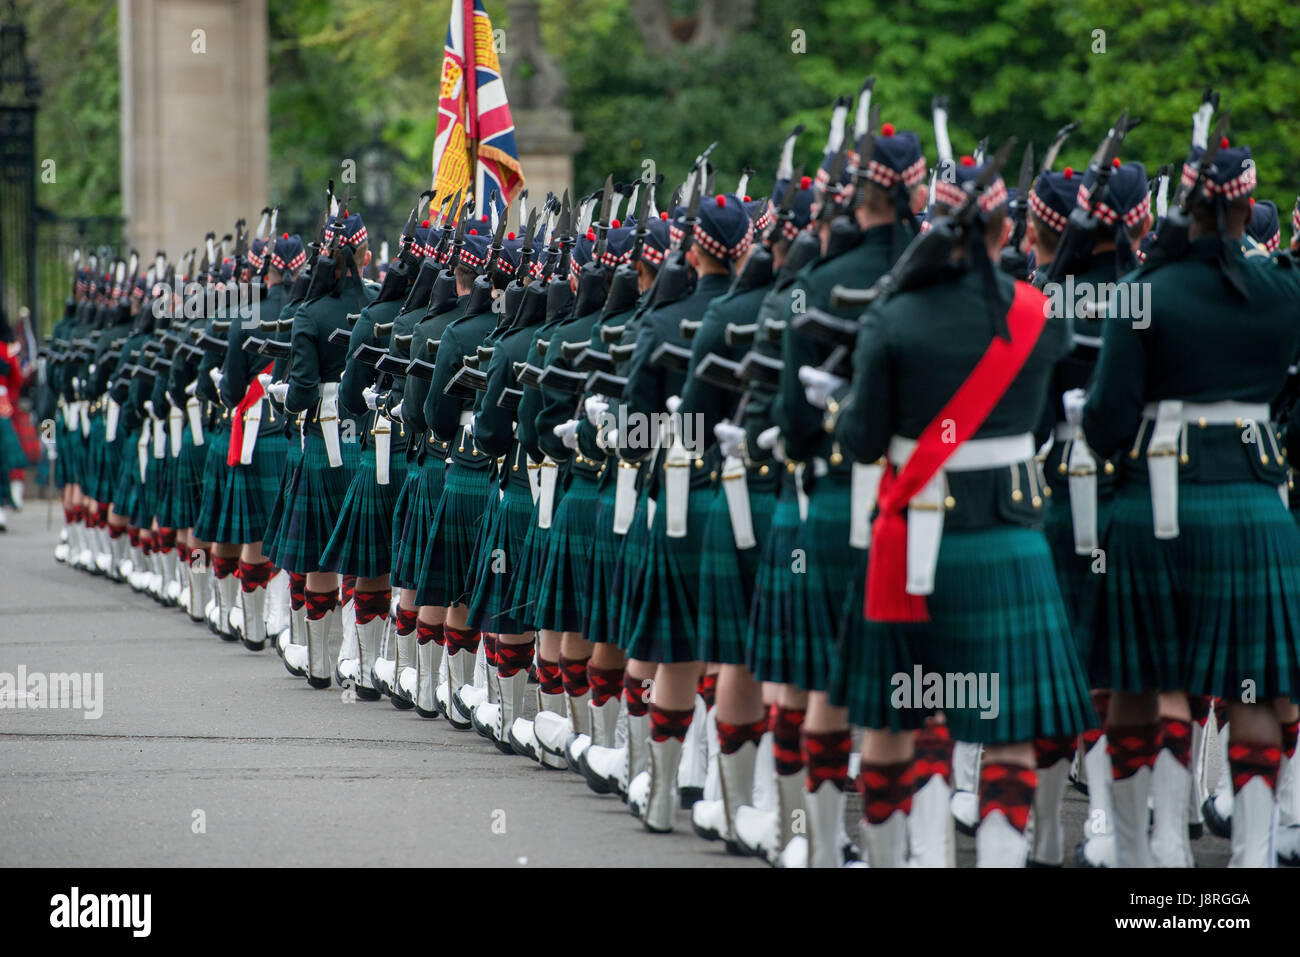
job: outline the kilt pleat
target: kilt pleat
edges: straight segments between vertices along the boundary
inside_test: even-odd
[[[170,468],[170,459],[167,455],[160,459],[153,458],[151,446],[148,451],[147,466],[133,518],[136,525],[142,528],[150,528],[156,518],[163,500],[169,490]]]
[[[580,631],[587,640],[599,643],[615,643],[618,630],[619,597],[616,587],[615,571],[618,563],[620,546],[624,538],[613,533],[615,482],[607,478],[600,487],[597,496],[590,549],[590,559],[587,564],[584,591],[587,599],[584,610],[584,617]]]
[[[136,450],[139,434],[138,430],[127,435],[124,440],[123,452],[119,461],[117,482],[113,494],[114,511],[119,515],[125,517],[134,524],[134,516],[142,486]]]
[[[395,455],[390,458],[390,482],[386,485],[377,484],[375,449],[368,447],[361,453],[361,462],[348,488],[335,527],[322,555],[323,568],[342,574],[368,578],[390,575],[392,567],[393,515],[398,496],[405,484],[406,462],[403,456]]]
[[[643,576],[643,569],[648,551],[647,547],[649,535],[648,522],[649,499],[647,490],[643,486],[639,491],[632,521],[625,535],[614,537],[620,540],[614,572],[615,590],[612,598],[617,604],[613,610],[613,642],[627,651],[628,639],[632,629]]]
[[[288,501],[290,490],[296,477],[296,473],[302,459],[302,448],[299,436],[290,432],[287,436],[287,451],[281,474],[279,488],[268,516],[267,525],[262,548],[263,554],[274,561],[285,515],[285,506]]]
[[[261,542],[265,536],[272,508],[279,493],[282,466],[289,441],[284,434],[259,436],[250,465],[226,466],[226,482],[224,487],[216,540],[237,543]]]
[[[596,475],[575,471],[554,514],[551,530],[541,537],[544,545],[539,551],[540,567],[537,575],[530,619],[535,627],[560,631],[581,632],[587,616],[587,586],[598,499]]]
[[[357,467],[360,456],[359,445],[353,441],[340,444],[342,463],[339,467],[330,467],[323,436],[313,433],[308,433],[301,461],[296,469],[286,502],[274,559],[277,565],[292,572],[303,574],[323,570],[322,554],[337,521],[351,478]]]
[[[846,626],[844,647],[832,662],[831,703],[848,706],[851,721],[867,728],[897,730],[913,727],[931,708],[919,707],[910,692],[922,674],[936,674],[944,685],[967,696],[943,701],[947,723],[954,739],[992,745],[1029,741],[1036,737],[1068,737],[1086,729],[1092,718],[1085,676],[1075,650],[1042,530],[1013,526],[999,526],[985,529],[945,532],[940,547],[933,594],[927,597],[929,621],[920,623],[855,622]],[[862,605],[844,611],[860,620]],[[854,598],[861,600],[861,585],[853,581]]]
[[[540,529],[537,523],[537,505],[533,502],[523,539],[520,545],[518,560],[518,572],[512,576],[510,603],[517,621],[526,629],[546,627],[535,622],[537,612],[536,600],[546,545],[552,530]],[[531,490],[528,497],[531,503]]]
[[[1080,661],[1084,664],[1092,688],[1109,687],[1109,665],[1098,651],[1094,633],[1099,590],[1093,587],[1092,579],[1096,578],[1097,556],[1075,554],[1074,533],[1067,490],[1055,493],[1045,517],[1044,529],[1052,554],[1057,579]],[[1098,498],[1097,517],[1099,541],[1106,533],[1109,521],[1111,497]]]
[[[709,504],[701,555],[699,626],[702,660],[727,664],[745,664],[745,638],[758,570],[763,551],[762,544],[769,536],[776,500],[770,489],[749,489],[750,510],[757,544],[750,549],[737,549],[725,492],[719,482]]]
[[[98,413],[90,418],[90,433],[86,441],[86,465],[82,491],[89,497],[98,501],[103,493],[101,482],[104,467],[105,425],[102,413]],[[10,442],[17,443],[17,435],[7,417],[0,420],[0,464],[7,475],[7,470],[20,464],[20,457],[15,459]]]
[[[408,468],[406,480],[394,510],[394,585],[401,588],[413,589],[417,587],[420,561],[427,546],[434,516],[442,491],[445,468],[445,460],[427,454],[423,463]]]
[[[701,660],[698,624],[701,550],[711,499],[707,488],[700,488],[688,497],[686,536],[672,539],[666,535],[666,508],[661,502],[656,508],[646,542],[639,583],[633,588],[632,595],[634,613],[624,646],[629,656],[638,660],[671,663]]]
[[[227,421],[220,429],[207,434],[204,447],[206,451],[199,502],[199,510],[195,517],[193,528],[196,538],[205,542],[222,541],[216,537],[220,527],[221,509],[228,467],[226,463],[230,439],[230,427]]]
[[[204,445],[195,445],[190,431],[187,427],[183,434],[181,447],[172,476],[172,517],[176,528],[193,528],[202,504],[203,482],[208,450],[208,443],[216,440],[212,434],[204,433]]]
[[[788,659],[793,615],[792,593],[796,576],[795,540],[801,524],[796,492],[792,482],[783,482],[773,513],[769,533],[764,543],[755,580],[754,593],[745,635],[746,662],[752,674],[760,681],[791,682],[794,674]]]
[[[1300,692],[1300,532],[1273,486],[1247,482],[1214,484],[1181,483],[1179,490],[1179,537],[1163,541],[1154,539],[1149,489],[1138,483],[1126,483],[1117,491],[1103,547],[1107,572],[1090,585],[1101,593],[1096,612],[1096,650],[1109,663],[1111,686],[1124,691],[1182,690],[1239,700],[1248,689],[1259,701]]]
[[[480,525],[468,582],[468,623],[471,628],[494,633],[517,634],[527,629],[520,617],[521,610],[514,605],[514,583],[524,571],[521,562],[524,543],[532,517],[533,505],[529,488],[507,481],[503,494],[492,488],[484,520]]]
[[[442,491],[428,533],[428,541],[420,560],[416,600],[419,605],[447,606],[461,602],[466,592],[474,554],[474,546],[488,500],[492,477],[490,469],[473,469],[456,466],[453,460],[446,467]]]
[[[84,439],[79,429],[68,429],[60,425],[56,432],[56,449],[58,457],[56,461],[56,483],[62,485],[80,484],[84,476],[85,458],[85,446]],[[58,421],[62,422],[62,415]]]
[[[827,691],[831,662],[835,655],[839,619],[852,573],[854,552],[848,541],[851,507],[850,475],[846,473],[833,472],[820,478],[809,497],[807,517],[795,536],[795,548],[801,551],[806,567],[805,574],[794,575],[790,639],[786,657],[790,667],[790,681],[797,687],[810,691]]]

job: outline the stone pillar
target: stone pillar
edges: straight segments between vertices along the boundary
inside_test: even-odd
[[[573,157],[583,146],[583,137],[573,130],[571,115],[563,104],[565,83],[562,73],[542,44],[536,0],[511,0],[507,5],[508,26],[502,58],[503,77],[515,126],[515,137],[531,205],[540,204],[549,191],[560,197],[567,188],[574,200]]]
[[[230,233],[238,217],[256,223],[259,209],[267,203],[267,0],[119,0],[122,196],[128,241],[147,259],[161,248],[174,260],[191,247],[200,246],[205,232]]]

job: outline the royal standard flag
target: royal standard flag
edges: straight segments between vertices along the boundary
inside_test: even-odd
[[[446,40],[440,87],[439,114],[433,156],[433,186],[439,197],[450,196],[459,190],[482,189],[477,208],[485,212],[485,197],[496,191],[498,211],[510,204],[523,188],[525,182],[518,158],[512,119],[495,47],[491,22],[480,0],[454,0]],[[476,155],[478,168],[473,166]]]

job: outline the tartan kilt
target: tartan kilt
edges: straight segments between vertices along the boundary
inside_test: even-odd
[[[396,588],[416,589],[418,580],[419,564],[427,544],[435,510],[442,492],[446,461],[431,455],[426,455],[423,463],[408,468],[402,490],[394,509],[394,530],[393,583]]]
[[[323,568],[340,574],[371,578],[390,575],[392,567],[393,516],[398,496],[404,486],[407,469],[405,457],[401,455],[390,455],[390,482],[386,485],[377,484],[376,457],[374,446],[368,446],[362,451],[360,464],[348,488],[335,526],[322,555]]]
[[[84,495],[99,502],[103,493],[102,477],[105,464],[105,424],[103,414],[97,413],[90,418],[90,433],[86,441],[86,465],[83,486]],[[22,458],[16,458],[9,442],[17,443],[17,435],[6,417],[0,421],[0,465],[5,471],[6,479],[8,469],[19,465]]]
[[[1149,490],[1144,483],[1130,481],[1117,490],[1103,544],[1107,573],[1095,575],[1097,652],[1109,665],[1112,687],[1122,691],[1181,690],[1239,700],[1248,686],[1260,701],[1300,693],[1300,533],[1274,486],[1256,482],[1210,484],[1180,483],[1178,498],[1180,535],[1164,542],[1154,538]]]
[[[12,505],[9,486],[9,472],[14,469],[22,469],[27,467],[28,463],[16,430],[9,416],[0,416],[0,505]]]
[[[649,534],[648,523],[649,498],[647,489],[643,486],[639,491],[632,521],[624,536],[614,536],[620,541],[614,573],[615,590],[613,600],[617,603],[611,622],[613,629],[612,642],[626,650],[627,638],[633,626],[635,610],[632,604],[635,590],[639,587],[643,566],[646,559]]]
[[[1099,654],[1094,632],[1097,602],[1100,597],[1099,591],[1091,587],[1093,579],[1099,576],[1091,570],[1098,559],[1090,555],[1075,554],[1074,532],[1067,489],[1055,489],[1045,516],[1044,529],[1052,553],[1058,584],[1066,610],[1077,652],[1092,688],[1109,687],[1109,667],[1104,655]],[[1099,542],[1104,539],[1110,516],[1111,496],[1097,497],[1097,522]]]
[[[147,529],[153,524],[169,493],[172,469],[170,455],[164,455],[162,459],[154,458],[151,445],[148,451],[147,466],[141,493],[137,503],[134,524],[143,529]]]
[[[558,631],[581,632],[587,616],[588,595],[586,591],[598,500],[596,474],[575,470],[554,514],[551,530],[540,536],[543,546],[537,555],[540,560],[530,617],[536,627]]]
[[[202,505],[203,480],[210,443],[215,441],[215,435],[204,431],[204,445],[196,445],[188,425],[183,430],[181,448],[172,473],[171,506],[171,518],[178,529],[193,528]]]
[[[787,658],[793,624],[793,593],[796,575],[793,568],[795,543],[801,522],[793,477],[786,473],[774,508],[768,536],[763,544],[754,586],[754,595],[745,637],[746,665],[757,680],[790,683],[793,679],[793,670]]]
[[[445,470],[442,492],[437,504],[416,579],[416,605],[446,606],[463,603],[475,553],[475,543],[488,501],[489,493],[496,494],[492,486],[492,470],[459,467],[451,460]]]
[[[741,665],[745,664],[745,638],[758,570],[763,551],[762,545],[769,535],[776,499],[769,487],[756,488],[747,476],[751,516],[757,545],[743,550],[737,549],[725,493],[721,481],[717,484],[710,502],[702,546],[700,584],[700,605],[698,617],[702,657],[704,661]]]
[[[820,476],[809,498],[807,517],[796,534],[794,547],[802,551],[806,569],[804,574],[794,576],[788,648],[784,656],[789,665],[791,684],[808,691],[826,691],[839,628],[839,618],[850,582],[856,552],[850,545],[848,539],[851,510],[851,474],[845,469]]]
[[[105,441],[99,491],[101,496],[98,500],[103,503],[112,502],[116,493],[122,469],[122,461],[124,457],[124,450],[128,447],[124,434],[120,431],[117,439],[111,443]]]
[[[279,491],[281,478],[280,463],[285,459],[288,442],[287,437],[282,433],[258,437],[251,462],[247,465],[226,466],[226,482],[223,489],[216,541],[236,543],[250,543],[263,541],[272,508]]]
[[[286,505],[296,472],[301,462],[303,453],[300,435],[290,431],[286,433],[287,451],[280,479],[279,489],[268,516],[267,526],[262,545],[263,554],[269,558],[273,558],[283,525]]]
[[[614,643],[618,632],[618,614],[620,606],[616,589],[615,571],[623,538],[612,533],[615,496],[615,482],[608,474],[598,488],[590,546],[590,558],[586,565],[584,617],[579,630],[588,641],[599,643]],[[610,462],[609,470],[617,469],[615,463]]]
[[[538,512],[537,504],[533,502],[517,561],[518,574],[512,575],[510,606],[515,609],[515,617],[524,629],[535,629],[543,626],[536,622],[536,602],[546,544],[554,530],[542,529],[538,526],[537,516]],[[560,502],[560,491],[557,486],[553,508],[553,521]],[[530,503],[532,498],[530,489],[529,494]]]
[[[533,505],[530,491],[527,485],[506,481],[503,493],[494,488],[490,491],[488,507],[475,546],[475,556],[468,580],[468,623],[470,628],[492,633],[517,634],[527,630],[514,603],[514,582],[523,572],[523,545],[532,519]]]
[[[330,466],[323,436],[309,431],[300,462],[291,480],[273,562],[282,568],[300,574],[325,570],[322,554],[337,521],[351,478],[358,466],[360,455],[359,445],[355,442],[340,442],[342,464],[336,468]]]
[[[641,574],[633,583],[630,606],[634,611],[624,645],[629,657],[639,660],[666,663],[701,661],[698,623],[701,551],[710,505],[707,486],[688,496],[686,535],[681,538],[669,538],[666,533],[666,504],[660,503],[656,508],[646,541]]]
[[[219,531],[223,496],[227,473],[230,467],[226,464],[231,432],[228,420],[223,422],[220,429],[205,434],[205,457],[198,512],[195,518],[193,529],[195,536],[202,542],[225,542],[216,536]]]
[[[80,429],[69,429],[62,424],[63,419],[60,413],[56,433],[56,483],[61,486],[81,483],[84,472],[85,445]]]
[[[992,695],[982,718],[978,686],[968,686],[967,706],[943,709],[953,739],[989,745],[1023,742],[1039,737],[1070,737],[1092,725],[1092,712],[1084,675],[1074,648],[1045,538],[1039,529],[1005,525],[975,530],[945,532],[941,541],[933,595],[926,597],[929,621],[921,623],[878,623],[863,620],[864,556],[852,578],[851,596],[845,604],[842,650],[832,661],[830,692],[832,704],[848,707],[850,722],[867,728],[900,731],[917,727],[934,708],[917,706],[910,692],[918,672],[948,678],[964,674],[986,679],[983,693]]]
[[[138,456],[136,451],[139,434],[139,429],[119,438],[122,448],[118,468],[118,476],[112,498],[113,508],[115,513],[126,518],[135,526],[133,518],[142,487],[138,464]]]

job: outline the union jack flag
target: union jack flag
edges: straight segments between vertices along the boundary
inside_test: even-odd
[[[525,182],[517,153],[513,123],[494,42],[491,21],[480,0],[453,0],[442,69],[437,130],[433,154],[433,187],[441,198],[472,187],[478,192],[478,212],[485,212],[486,197],[496,190],[498,213],[510,204],[522,189]],[[472,168],[476,146],[477,169]]]

